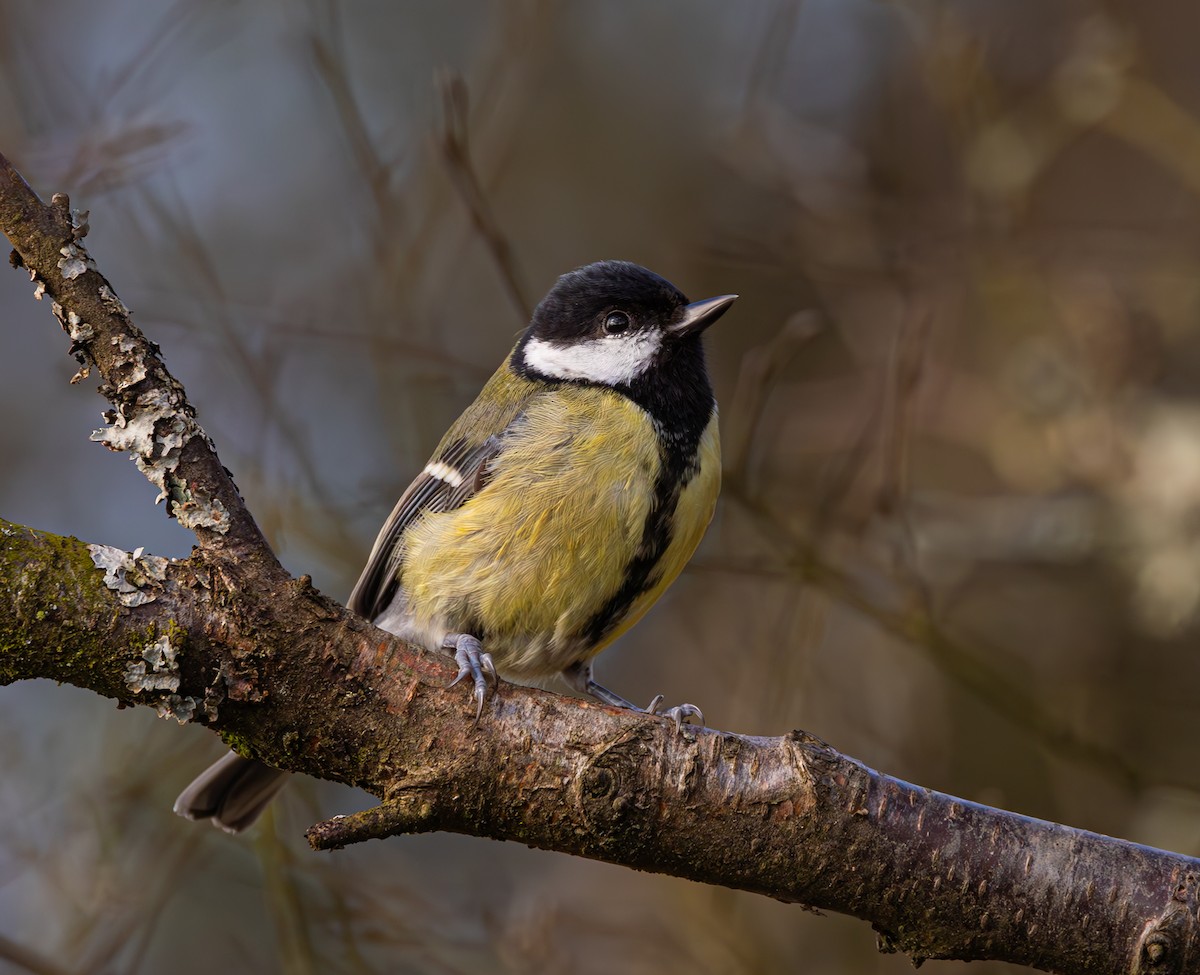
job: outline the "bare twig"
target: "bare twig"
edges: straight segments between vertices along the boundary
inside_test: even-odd
[[[1144,769],[1114,748],[1079,736],[1062,718],[1040,706],[1031,693],[987,661],[1001,655],[979,642],[957,639],[938,623],[923,600],[914,601],[907,589],[890,600],[855,579],[849,573],[821,559],[814,546],[800,538],[764,504],[746,492],[737,481],[725,483],[724,495],[737,501],[753,517],[765,536],[787,545],[788,553],[781,569],[821,589],[841,603],[863,614],[886,632],[921,650],[937,663],[940,670],[974,696],[1055,753],[1099,771],[1127,788],[1147,785]]]
[[[43,203],[5,157],[0,154],[0,225],[14,246],[11,262],[28,270],[37,298],[49,295],[53,311],[71,340],[70,351],[81,364],[76,380],[86,377],[94,365],[104,382],[100,390],[115,408],[106,415],[109,425],[92,436],[112,449],[130,453],[141,471],[160,491],[159,500],[167,500],[167,513],[196,534],[201,546],[262,558],[278,564],[200,425],[180,383],[168,372],[156,346],[145,338],[108,281],[98,272],[82,241],[87,231],[87,212],[72,211],[67,197],[58,193],[49,207]]]
[[[443,120],[439,146],[455,187],[471,215],[473,223],[489,250],[514,307],[524,321],[529,321],[533,307],[519,272],[511,245],[496,221],[472,162],[468,139],[469,127],[468,90],[465,82],[459,75],[449,75],[440,82],[443,99]]]
[[[70,970],[45,957],[33,949],[20,944],[0,933],[0,959],[18,969],[36,975],[70,975]]]
[[[335,2],[324,6],[326,16],[320,30],[314,29],[308,33],[307,38],[311,62],[334,102],[336,117],[341,121],[346,139],[354,159],[371,194],[376,210],[375,228],[381,241],[395,235],[395,224],[402,218],[401,201],[391,188],[393,167],[378,151],[360,104],[352,87],[342,42],[343,37],[339,7]]]

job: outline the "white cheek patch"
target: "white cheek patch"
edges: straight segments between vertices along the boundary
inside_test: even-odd
[[[556,345],[534,338],[529,340],[524,347],[524,362],[527,368],[549,377],[561,379],[579,379],[610,385],[629,383],[652,365],[661,345],[661,334],[656,329],[592,339],[567,346]]]

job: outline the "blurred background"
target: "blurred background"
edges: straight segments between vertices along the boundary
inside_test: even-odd
[[[386,3],[10,0],[0,7],[0,147],[43,195],[62,190],[91,214],[90,251],[181,381],[285,565],[344,599],[392,502],[503,355],[556,274],[601,257],[636,260],[667,276],[693,298],[738,291],[743,297],[707,340],[722,416],[727,476],[715,523],[692,566],[648,618],[599,660],[600,679],[627,697],[696,701],[713,727],[768,736],[801,727],[878,769],[959,796],[1193,855],[1200,853],[1200,698],[1200,69],[1194,53],[1200,9],[1184,0],[922,0]],[[254,834],[236,839],[171,815],[173,796],[224,747],[213,734],[41,681],[0,688],[0,970],[54,973],[381,972],[902,973],[907,959],[877,954],[869,925],[755,897],[472,838],[425,835],[316,856],[301,837],[309,822],[370,804],[364,793],[310,780],[292,787]],[[0,514],[41,529],[181,557],[192,545],[131,464],[86,440],[105,407],[90,379],[73,388],[66,340],[21,273],[0,273]],[[927,972],[965,973],[963,964],[928,962]],[[1017,971],[979,963],[978,975]]]

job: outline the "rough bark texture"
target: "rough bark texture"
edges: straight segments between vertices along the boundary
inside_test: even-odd
[[[14,246],[9,263],[28,270],[36,298],[51,297],[51,309],[71,340],[70,352],[82,366],[72,382],[81,381],[95,366],[103,380],[100,391],[115,407],[105,415],[110,426],[92,436],[115,451],[129,452],[168,505],[168,513],[195,532],[200,545],[228,551],[230,555],[274,560],[270,550],[199,425],[182,387],[168,372],[155,345],[142,334],[110,284],[96,269],[82,242],[87,232],[87,212],[72,211],[68,197],[56,193],[51,206],[45,206],[4,156],[0,154],[0,227]]]
[[[448,830],[493,837],[760,893],[869,920],[880,933],[881,947],[921,958],[1002,959],[1063,973],[1192,972],[1200,969],[1196,890],[1200,861],[964,802],[881,775],[801,732],[773,740],[686,727],[680,735],[664,720],[502,684],[475,730],[470,694],[446,686],[454,670],[448,661],[405,646],[284,572],[270,553],[175,383],[81,248],[83,221],[63,204],[46,208],[0,156],[0,224],[39,288],[51,296],[84,366],[96,365],[116,409],[106,444],[133,451],[144,471],[165,492],[170,512],[195,529],[200,546],[190,559],[175,563],[0,523],[0,683],[45,676],[214,728],[239,749],[271,764],[361,786],[384,800],[377,809],[313,826],[308,839],[320,850],[404,832]]]
[[[381,807],[313,827],[309,840],[319,849],[397,833],[448,830],[503,839],[760,893],[870,920],[886,946],[920,958],[1004,959],[1058,972],[1194,971],[1200,962],[1196,942],[1196,883],[1199,861],[976,805],[878,774],[800,731],[783,738],[760,738],[689,727],[679,736],[662,720],[504,684],[474,730],[470,696],[446,685],[454,669],[437,657],[413,651],[317,593],[304,579],[275,582],[250,565],[215,574],[201,553],[158,572],[127,569],[124,577],[146,601],[128,607],[93,561],[113,551],[0,522],[0,633],[4,634],[1,682],[45,676],[207,723],[241,748],[275,765],[361,786],[386,800]]]

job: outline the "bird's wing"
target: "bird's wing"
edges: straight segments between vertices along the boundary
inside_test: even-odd
[[[507,433],[519,419],[533,390],[501,368],[478,398],[450,429],[430,461],[404,492],[377,536],[370,557],[353,590],[347,604],[350,609],[369,619],[376,619],[390,604],[398,586],[397,573],[403,554],[398,542],[409,525],[424,512],[448,511],[461,506],[487,483],[490,463],[503,449]],[[480,432],[495,431],[481,440]]]

